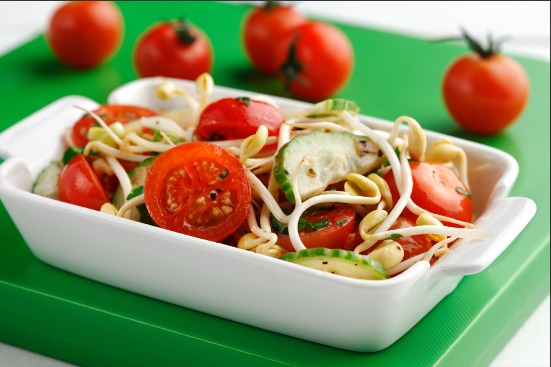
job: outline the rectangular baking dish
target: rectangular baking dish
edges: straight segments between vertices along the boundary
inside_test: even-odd
[[[335,347],[360,352],[374,352],[384,349],[400,338],[449,293],[453,291],[463,276],[483,271],[501,254],[534,216],[537,208],[531,198],[507,197],[518,175],[518,163],[509,155],[494,148],[449,136],[427,131],[428,143],[444,137],[464,149],[469,160],[469,179],[475,204],[476,226],[486,231],[487,240],[459,240],[446,255],[431,267],[425,262],[418,263],[397,277],[382,281],[357,280],[326,273],[287,262],[101,213],[35,195],[29,191],[40,170],[53,159],[59,159],[64,150],[62,136],[64,129],[72,125],[82,113],[75,105],[90,109],[98,106],[96,102],[81,96],[68,96],[51,103],[0,134],[0,156],[7,160],[0,166],[0,198],[34,255],[46,263],[103,283],[193,309],[276,332]],[[154,88],[161,81],[156,78],[145,78],[128,83],[113,91],[107,100],[111,103],[139,105],[156,109],[179,107],[177,101],[160,101],[155,97]],[[284,112],[305,108],[305,103],[271,96]],[[216,87],[212,100],[228,96],[254,96],[245,91]],[[391,130],[391,122],[363,115],[363,122],[376,129]],[[194,83],[185,81],[171,80],[186,90],[193,91]]]

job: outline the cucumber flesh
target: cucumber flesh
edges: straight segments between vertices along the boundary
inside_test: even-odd
[[[34,193],[46,197],[58,200],[60,199],[59,195],[58,182],[59,176],[63,166],[61,161],[52,161],[41,171],[36,180],[33,186],[32,191]]]
[[[281,259],[304,266],[334,274],[352,278],[372,280],[379,280],[388,279],[389,277],[381,263],[366,256],[360,255],[353,252],[340,249],[314,248],[299,251],[286,253]]]
[[[135,189],[143,185],[149,169],[156,157],[152,157],[145,160],[141,162],[128,173],[132,185],[132,189]],[[118,209],[125,203],[126,199],[123,193],[122,187],[119,185],[117,189],[113,195],[111,199],[111,203]],[[136,207],[140,214],[140,222],[147,223],[147,224],[156,225],[150,216],[144,203]]]
[[[364,174],[373,170],[379,165],[378,147],[367,137],[345,132],[327,132],[315,131],[309,134],[295,137],[281,148],[276,156],[273,172],[276,180],[288,200],[295,204],[295,198],[292,188],[292,178],[302,160],[305,159],[297,175],[298,189],[301,199],[305,200],[325,190],[328,185],[344,180],[347,174],[352,173]]]

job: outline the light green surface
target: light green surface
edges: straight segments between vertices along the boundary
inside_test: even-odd
[[[484,272],[464,278],[456,289],[399,341],[382,352],[367,354],[348,352],[277,334],[204,314],[107,286],[54,268],[36,259],[30,252],[4,208],[0,206],[0,340],[78,364],[90,366],[231,365],[402,366],[450,366],[487,365],[494,357],[549,291],[549,222],[550,162],[549,63],[523,58],[517,58],[527,71],[531,84],[531,95],[526,110],[512,127],[498,136],[482,138],[461,131],[448,117],[440,97],[440,79],[451,60],[466,51],[465,47],[431,43],[424,40],[339,24],[352,41],[356,56],[356,67],[351,81],[338,96],[355,100],[362,108],[362,113],[392,120],[401,115],[413,116],[427,129],[474,140],[506,151],[519,161],[520,175],[510,195],[531,197],[538,205],[538,213],[511,246]],[[120,2],[126,23],[125,41],[116,57],[107,64],[94,70],[76,72],[64,68],[53,58],[41,36],[0,58],[1,131],[55,100],[70,94],[83,95],[102,103],[113,88],[137,78],[130,63],[133,42],[147,26],[164,17],[185,15],[209,35],[216,53],[213,75],[216,85],[281,95],[279,84],[258,75],[247,61],[240,42],[239,31],[247,7],[218,3],[176,3]]]

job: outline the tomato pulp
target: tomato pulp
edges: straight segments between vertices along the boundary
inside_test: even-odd
[[[251,189],[245,172],[239,160],[222,148],[207,142],[195,142],[176,146],[158,156],[151,166],[147,174],[144,186],[144,196],[147,209],[155,223],[165,229],[213,241],[221,241],[237,230],[247,217],[251,202]]]

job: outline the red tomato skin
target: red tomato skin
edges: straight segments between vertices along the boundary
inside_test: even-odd
[[[149,169],[144,186],[144,198],[147,209],[151,217],[159,227],[211,241],[222,241],[238,229],[246,219],[251,205],[251,188],[245,172],[240,162],[226,150],[208,142],[194,142],[176,146],[158,156]],[[213,207],[222,207],[222,205],[231,206],[231,213],[217,218],[210,214]],[[224,168],[226,171],[223,179],[218,179]],[[226,191],[230,202],[223,202]],[[205,167],[202,162],[208,162]],[[214,166],[214,171],[208,170]],[[214,202],[219,199],[222,203]],[[205,218],[200,221],[196,218]]]
[[[288,56],[292,41],[296,36],[296,58],[303,68],[298,74],[298,78],[290,82],[289,87],[291,93],[302,99],[313,102],[327,99],[339,91],[348,81],[352,73],[354,65],[354,55],[352,46],[346,35],[339,29],[332,25],[322,22],[308,22],[296,28],[294,32],[288,35],[286,41],[277,46],[278,64],[283,65]]]
[[[312,215],[301,215],[312,222],[328,219],[329,225],[316,231],[299,231],[299,235],[306,248],[344,248],[347,237],[351,234],[355,226],[356,211],[350,205],[344,204],[335,204],[335,208],[330,211],[321,211],[317,212]],[[284,234],[278,234],[278,238],[277,243],[290,252],[296,251],[292,245],[289,236]],[[343,219],[347,222],[339,226],[336,222]]]
[[[243,37],[244,47],[248,57],[255,68],[268,75],[276,75],[281,65],[276,57],[276,52],[275,45],[285,39],[286,35],[302,24],[306,22],[306,18],[292,6],[285,6],[279,5],[271,9],[267,9],[263,7],[256,7],[248,13],[244,22],[242,31]]]
[[[275,107],[265,102],[261,101],[251,100],[249,105],[235,98],[223,98],[208,105],[201,114],[195,133],[205,140],[236,139],[240,139],[245,138],[256,133],[257,129],[262,125],[267,127],[269,136],[277,136],[282,123],[284,122],[284,118],[281,112]]]
[[[484,58],[475,53],[471,53],[456,60],[448,69],[445,75],[442,88],[445,104],[450,114],[457,123],[468,131],[483,135],[491,135],[501,132],[514,122],[524,109],[529,96],[529,80],[523,68],[513,59],[497,54]]]
[[[184,44],[177,36],[172,23],[162,22],[154,25],[147,30],[141,35],[136,44],[134,50],[134,64],[138,77],[151,77],[160,76],[194,80],[203,73],[209,73],[212,71],[214,59],[212,46],[208,37],[201,29],[193,25],[189,25],[191,34],[196,38],[191,44]]]
[[[158,116],[157,112],[143,107],[124,105],[103,105],[92,111],[100,117],[109,125],[117,121],[123,124],[140,117]],[[96,120],[92,117],[86,114],[73,125],[71,136],[74,146],[85,146],[89,141],[87,135],[87,131],[96,124]]]
[[[104,203],[110,202],[106,192],[85,156],[81,154],[78,154],[62,168],[58,181],[60,196],[61,201],[95,210],[99,210]]]
[[[60,6],[54,13],[49,23],[46,33],[46,38],[50,48],[59,61],[75,69],[86,69],[98,66],[113,56],[119,50],[124,34],[124,21],[120,10],[113,2],[93,1],[69,1]]]
[[[413,236],[395,238],[394,240],[400,244],[404,250],[404,256],[403,261],[426,252],[431,248],[432,244],[431,240],[425,235],[417,235]],[[360,234],[357,225],[355,229],[347,238],[344,250],[353,251],[359,245],[364,242]],[[415,222],[403,216],[399,216],[395,223],[389,228],[389,230],[406,228],[415,226]],[[366,251],[362,252],[362,254],[366,255],[373,251],[382,241],[379,241]]]
[[[468,191],[457,175],[449,168],[440,164],[424,162],[410,162],[413,182],[413,188],[411,196],[412,201],[420,207],[432,213],[442,215],[466,222],[472,222],[473,205],[472,200],[465,195],[458,192],[455,187],[459,187],[466,191]],[[383,177],[388,183],[395,205],[400,196],[397,189],[392,170],[389,170]],[[416,223],[417,215],[405,208],[401,214]],[[458,227],[451,223],[445,223],[445,225]]]

